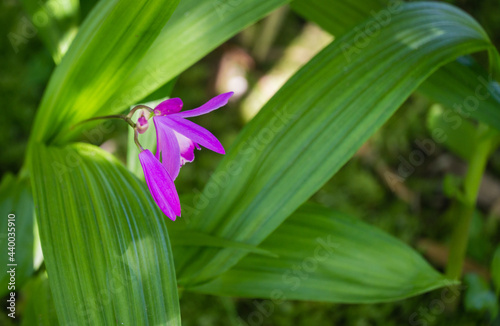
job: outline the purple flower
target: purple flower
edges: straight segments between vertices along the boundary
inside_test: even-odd
[[[202,146],[215,152],[221,154],[225,154],[224,148],[215,136],[207,130],[185,118],[198,116],[208,113],[225,105],[234,92],[230,92],[216,96],[200,107],[195,109],[181,112],[183,104],[181,98],[174,98],[161,102],[154,110],[154,115],[153,120],[155,125],[157,136],[157,143],[156,158],[161,161],[174,181],[177,177],[181,166],[194,160],[194,148],[198,149]]]
[[[143,169],[147,185],[156,203],[165,215],[166,215],[171,219],[175,221],[176,217],[181,215],[181,210],[179,198],[173,181],[166,170],[147,148],[139,154],[140,163]]]
[[[181,112],[183,104],[181,99],[174,98],[161,102],[154,110],[153,120],[155,125],[157,137],[157,149],[155,157],[148,149],[140,152],[139,156],[148,187],[155,201],[165,215],[174,220],[181,215],[179,198],[175,188],[174,181],[178,175],[181,166],[194,160],[194,148],[201,149],[202,146],[221,154],[225,154],[224,148],[215,136],[205,129],[185,118],[193,117],[205,114],[226,105],[233,92],[230,92],[216,96],[200,107],[192,110]],[[140,125],[148,127],[144,119],[140,121]]]
[[[142,134],[146,132],[149,126],[148,119],[147,121],[148,112],[145,110],[141,110],[140,115],[137,121],[137,129],[140,134]]]

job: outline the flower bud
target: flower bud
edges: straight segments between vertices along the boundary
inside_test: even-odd
[[[145,110],[141,110],[140,116],[139,117],[137,121],[137,129],[140,134],[142,134],[147,131],[147,130],[149,126],[148,120],[145,116],[149,116],[149,112],[148,112]]]

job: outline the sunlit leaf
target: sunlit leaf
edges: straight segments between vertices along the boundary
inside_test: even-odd
[[[180,325],[180,320],[175,272],[164,216],[155,205],[145,185],[136,178],[114,158],[95,146],[80,144],[75,144],[62,148],[39,146],[34,148],[30,163],[30,172],[33,177],[34,195],[41,242],[54,301],[61,324],[91,325],[119,324],[130,325]]]
[[[460,114],[464,118],[473,117],[500,130],[500,85],[480,66],[471,57],[463,57],[440,68],[425,81],[419,88],[420,92]],[[297,13],[314,22],[335,36],[339,36],[359,24],[356,31],[359,43],[363,44],[370,40],[371,28],[375,32],[379,26],[390,22],[395,14],[394,8],[400,5],[402,1],[376,0],[368,0],[361,3],[355,1],[343,0],[296,0],[291,4]],[[372,18],[380,24],[360,24],[368,18]]]
[[[436,69],[464,54],[484,50],[489,50],[497,72],[497,53],[482,28],[468,15],[450,5],[426,2],[401,4],[388,24],[380,27],[380,31],[360,47],[355,29],[329,45],[293,76],[244,129],[206,186],[200,200],[183,208],[198,212],[189,227],[217,236],[251,244],[259,244],[293,212],[337,172],[358,149]],[[184,261],[176,265],[179,275],[179,282],[183,284],[196,284],[210,279],[233,266],[243,255],[228,249],[190,249],[183,252]]]
[[[55,142],[67,139],[79,131],[70,129],[73,124],[91,117],[101,109],[105,103],[130,74],[156,38],[172,14],[179,0],[171,0],[140,2],[129,0],[106,0],[98,3],[81,26],[77,35],[63,59],[54,72],[45,92],[36,117],[31,137],[31,142]]]
[[[133,72],[126,80],[113,98],[108,101],[104,108],[113,112],[121,111],[123,107],[137,102],[178,75],[225,41],[243,29],[277,8],[289,2],[291,0],[261,0],[245,1],[223,0],[182,0],[171,19]]]

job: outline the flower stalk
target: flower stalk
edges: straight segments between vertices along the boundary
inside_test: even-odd
[[[474,152],[469,163],[469,167],[464,180],[463,195],[459,204],[461,208],[453,232],[450,245],[450,253],[446,269],[446,276],[451,279],[460,279],[464,265],[469,237],[469,231],[475,208],[482,177],[485,171],[489,156],[498,143],[498,135],[487,127],[481,126],[478,132],[478,141]]]

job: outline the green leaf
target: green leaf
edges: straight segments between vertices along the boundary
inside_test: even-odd
[[[110,113],[115,113],[132,104],[139,101],[146,96],[181,73],[225,41],[246,27],[260,19],[277,8],[291,1],[289,0],[260,0],[246,1],[224,0],[182,0],[171,19],[133,72],[112,98],[104,107],[110,109]]]
[[[206,247],[229,248],[240,249],[244,251],[253,253],[272,257],[276,257],[276,255],[266,250],[250,245],[243,243],[238,242],[216,237],[204,233],[188,230],[177,230],[177,231],[169,233],[173,248],[178,247],[186,246],[197,247],[202,246]]]
[[[362,2],[343,0],[294,0],[291,4],[292,9],[298,14],[311,21],[317,24],[325,30],[336,36],[341,35],[365,20],[372,15],[377,16],[384,20],[390,18],[391,14],[387,15],[381,12],[390,3],[398,4],[400,1],[378,0],[366,0]]]
[[[55,63],[58,64],[61,60],[77,33],[78,29],[79,1],[75,0],[62,0],[52,1],[30,0],[21,0],[22,3],[36,29],[36,32],[42,40],[47,48],[51,53]]]
[[[465,118],[472,117],[495,128],[500,130],[500,85],[492,79],[492,75],[488,73],[470,57],[463,57],[440,68],[420,86],[419,91],[436,101],[458,112]],[[390,11],[402,1],[374,0],[367,0],[361,4],[355,1],[339,0],[332,1],[328,0],[297,0],[292,3],[292,8],[299,14],[316,23],[333,35],[338,36],[353,28],[360,23],[357,31],[358,43],[363,44],[370,33],[370,28],[376,30],[377,24],[360,24],[368,18],[374,18],[374,21],[384,24],[392,19],[393,15]]]
[[[316,205],[304,205],[290,217],[259,246],[263,249],[278,254],[278,258],[267,257],[251,254],[245,257],[233,268],[206,284],[186,289],[209,294],[268,299],[321,301],[349,303],[369,303],[396,300],[426,292],[436,288],[454,284],[438,273],[418,254],[414,250],[395,238],[369,225]]]
[[[336,173],[368,138],[386,121],[420,84],[438,68],[462,55],[488,49],[494,58],[498,55],[482,28],[467,14],[449,5],[439,3],[417,2],[402,5],[392,19],[359,50],[356,28],[329,45],[292,77],[245,128],[210,179],[199,200],[184,206],[185,210],[198,212],[189,227],[220,237],[250,244],[259,244],[294,211]],[[186,249],[182,255],[184,260],[176,265],[180,283],[186,285],[207,281],[232,267],[243,256],[229,249]]]
[[[168,0],[149,2],[139,2],[131,0],[105,0],[97,4],[82,25],[75,39],[61,62],[54,71],[39,108],[31,137],[31,142],[63,142],[78,133],[79,128],[70,131],[71,125],[96,115],[129,75],[154,41],[172,14],[179,0]],[[122,110],[134,102],[129,102]]]
[[[433,105],[431,108],[427,117],[427,127],[434,140],[438,143],[442,144],[466,161],[469,161],[474,152],[477,141],[477,133],[476,129],[473,125],[451,109],[446,109],[439,105]]]
[[[27,180],[16,179],[13,175],[8,174],[3,177],[0,187],[0,212],[2,220],[0,231],[0,245],[3,251],[1,258],[2,266],[7,269],[0,275],[0,296],[15,290],[19,290],[30,276],[32,275],[34,267],[34,229],[33,225],[34,213],[33,199],[31,193]],[[9,285],[11,274],[5,272],[11,268],[15,268],[15,283]]]
[[[23,289],[23,294],[27,299],[26,307],[22,315],[22,319],[21,326],[31,326],[35,325],[40,326],[55,326],[59,325],[55,308],[47,277],[45,273],[44,273],[31,280]]]
[[[40,146],[32,147],[30,173],[33,179],[34,193],[41,242],[53,298],[61,324],[94,325],[118,324],[131,325],[180,325],[179,305],[173,260],[164,216],[155,205],[145,185],[132,175],[113,157],[97,147],[83,144],[76,144],[61,148]]]
[[[500,86],[496,81],[492,80],[492,74],[489,74],[472,59],[469,57],[461,57],[456,61],[446,65],[434,73],[426,82],[422,84],[418,91],[437,102],[441,103],[454,112],[460,114],[461,121],[465,124],[467,124],[466,118],[473,118],[488,125],[500,130]]]

